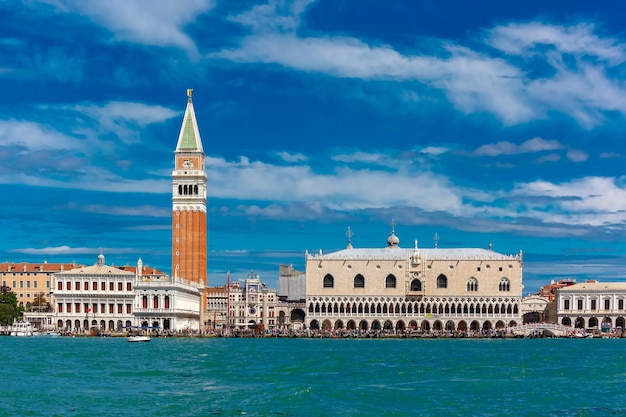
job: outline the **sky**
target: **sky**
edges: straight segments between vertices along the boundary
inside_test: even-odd
[[[276,289],[280,263],[304,270],[305,253],[345,249],[349,226],[353,247],[384,248],[393,224],[401,247],[448,248],[493,246],[494,252],[524,255],[524,295],[558,279],[626,281],[626,155],[623,144],[626,121],[626,35],[623,23],[626,7],[622,2],[556,1],[500,2],[332,0],[296,1],[151,0],[88,2],[81,0],[0,0],[0,262],[95,262],[101,247],[108,265],[135,264],[138,260],[171,274],[171,176],[175,148],[190,87],[206,157],[208,180],[208,286],[224,285],[228,270],[235,281],[252,271]]]

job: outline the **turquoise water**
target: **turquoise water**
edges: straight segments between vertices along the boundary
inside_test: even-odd
[[[327,416],[332,415],[387,416],[593,416],[626,415],[626,339],[435,339],[391,340],[369,339],[154,339],[149,343],[129,343],[123,338],[30,338],[0,337],[4,360],[0,380],[0,416]]]

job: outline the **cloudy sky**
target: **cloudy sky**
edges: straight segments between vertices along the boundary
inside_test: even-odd
[[[236,280],[253,270],[275,288],[280,263],[303,269],[305,251],[331,251],[345,248],[349,226],[354,247],[383,247],[393,222],[402,247],[433,247],[436,234],[439,247],[488,247],[507,255],[523,251],[525,292],[536,292],[541,285],[566,277],[612,281],[626,281],[626,200],[624,134],[626,126],[626,34],[623,23],[626,6],[618,2],[500,2],[333,0],[306,1],[118,0],[91,2],[80,0],[0,1],[0,253],[0,261],[94,262],[101,246],[109,264],[133,264],[138,260],[171,273],[171,174],[174,150],[186,103],[186,88],[193,88],[195,109],[207,159],[209,186],[209,285],[223,285],[228,269]]]

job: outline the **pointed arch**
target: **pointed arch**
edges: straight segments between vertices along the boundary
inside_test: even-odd
[[[395,275],[391,274],[390,274],[386,277],[385,282],[385,288],[396,288],[397,279],[396,279]]]
[[[466,288],[468,292],[477,292],[478,290],[478,281],[476,278],[472,277],[468,279],[466,284]]]
[[[410,291],[417,292],[423,291],[422,290],[422,284],[420,280],[416,278],[412,280],[410,287]]]
[[[326,288],[333,288],[334,286],[334,277],[330,274],[326,274],[323,279],[323,287]]]
[[[365,280],[362,274],[357,274],[354,279],[354,288],[364,288],[365,286]]]
[[[448,279],[444,274],[440,274],[437,278],[436,285],[437,288],[447,288],[448,286]]]

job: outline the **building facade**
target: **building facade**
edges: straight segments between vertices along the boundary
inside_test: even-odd
[[[447,331],[474,332],[513,326],[521,323],[522,265],[522,253],[511,255],[498,254],[489,248],[431,249],[419,249],[416,240],[414,249],[400,249],[398,239],[393,230],[384,249],[354,249],[349,241],[347,249],[327,254],[306,254],[306,314],[305,325],[313,329],[385,330],[391,332],[413,329],[420,331]]]
[[[194,333],[200,329],[200,303],[204,289],[203,285],[196,282],[174,277],[171,278],[164,274],[156,274],[143,268],[139,260],[134,286],[135,298],[133,307],[134,325],[142,327],[148,327],[157,328],[172,332]]]
[[[557,323],[589,331],[598,331],[617,328],[624,329],[626,324],[626,283],[603,283],[596,281],[585,281],[587,282],[570,285],[561,288],[556,292]]]
[[[5,262],[0,265],[0,271],[2,286],[8,286],[17,296],[18,305],[24,307],[27,311],[35,304],[39,304],[38,299],[40,297],[47,302],[53,303],[52,297],[53,295],[52,286],[53,274],[73,269],[80,266],[75,263],[26,263],[28,262],[14,263]]]
[[[169,277],[159,270],[144,266],[140,258],[136,266],[113,267],[105,264],[105,256],[100,254],[95,265],[77,268],[54,275],[54,298],[55,322],[57,329],[69,332],[119,332],[133,326],[157,328],[164,331],[179,332],[190,332],[199,330],[200,314],[200,302],[204,288],[201,284]]]
[[[133,326],[133,306],[135,295],[133,288],[135,273],[106,265],[104,255],[100,254],[95,265],[77,268],[55,274],[54,278],[55,284],[54,297],[57,328],[70,332],[105,331],[120,331],[125,327]]]

